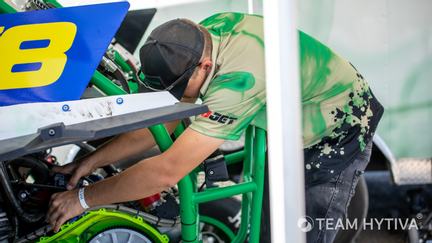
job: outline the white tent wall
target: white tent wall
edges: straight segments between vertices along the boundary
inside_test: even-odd
[[[225,12],[239,12],[262,13],[262,4],[261,0],[127,0],[131,4],[130,9],[131,10],[150,8],[157,8],[157,11],[139,45],[142,45],[152,29],[165,22],[177,18],[187,18],[192,20],[198,22],[216,13]],[[124,1],[122,0],[57,0],[64,6],[73,6],[89,4],[94,4],[118,1]],[[138,58],[138,50],[133,54]]]
[[[432,151],[432,77],[432,14],[432,1],[426,0],[413,0],[409,1],[397,0],[302,0],[299,4],[299,28],[325,43],[341,55],[353,63],[370,83],[374,92],[386,109],[378,131],[397,157],[432,157]]]
[[[185,3],[173,5],[169,5],[158,8],[156,13],[153,19],[148,28],[150,31],[146,31],[145,35],[141,41],[140,45],[142,45],[149,34],[152,29],[165,22],[177,18],[187,18],[192,20],[198,22],[216,13],[225,12],[248,12],[248,0],[238,0],[234,1],[230,0],[209,0],[205,1],[189,1],[189,3]],[[138,58],[138,49],[135,54]]]

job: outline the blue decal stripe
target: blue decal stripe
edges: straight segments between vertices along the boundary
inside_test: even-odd
[[[28,49],[45,48],[49,46],[50,42],[50,40],[48,39],[45,39],[41,40],[37,40],[23,41],[20,45],[20,49],[23,50]]]
[[[13,66],[11,71],[14,73],[21,72],[23,72],[36,71],[40,69],[42,65],[43,64],[39,62],[37,63],[32,63],[20,64],[16,64]]]

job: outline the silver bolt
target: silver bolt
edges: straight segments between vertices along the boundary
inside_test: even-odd
[[[27,195],[25,192],[22,192],[20,195],[21,198],[24,199],[28,196]]]
[[[209,172],[210,175],[213,175],[215,173],[213,172],[215,171],[211,170]]]
[[[56,133],[54,129],[50,129],[48,132],[48,133],[50,136],[54,136]]]

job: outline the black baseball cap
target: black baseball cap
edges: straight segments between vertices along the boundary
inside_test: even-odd
[[[148,89],[155,91],[168,91],[178,99],[182,97],[187,86],[188,82],[196,67],[200,65],[200,61],[204,48],[204,38],[203,34],[196,25],[186,20],[176,19],[167,22],[159,26],[153,30],[140,50],[141,71],[144,75],[143,85]]]

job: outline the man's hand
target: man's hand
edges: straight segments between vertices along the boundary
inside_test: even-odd
[[[78,194],[78,189],[73,190],[59,193],[52,194],[48,212],[46,217],[47,221],[53,228],[54,232],[58,232],[61,226],[68,220],[83,213],[85,211],[81,205],[79,201]]]
[[[72,176],[69,181],[67,185],[67,190],[71,190],[75,188],[78,182],[82,177],[90,175],[96,168],[93,167],[93,164],[85,159],[81,160],[75,161],[64,166],[57,166],[53,167],[52,171],[58,173],[67,174],[71,174]]]

